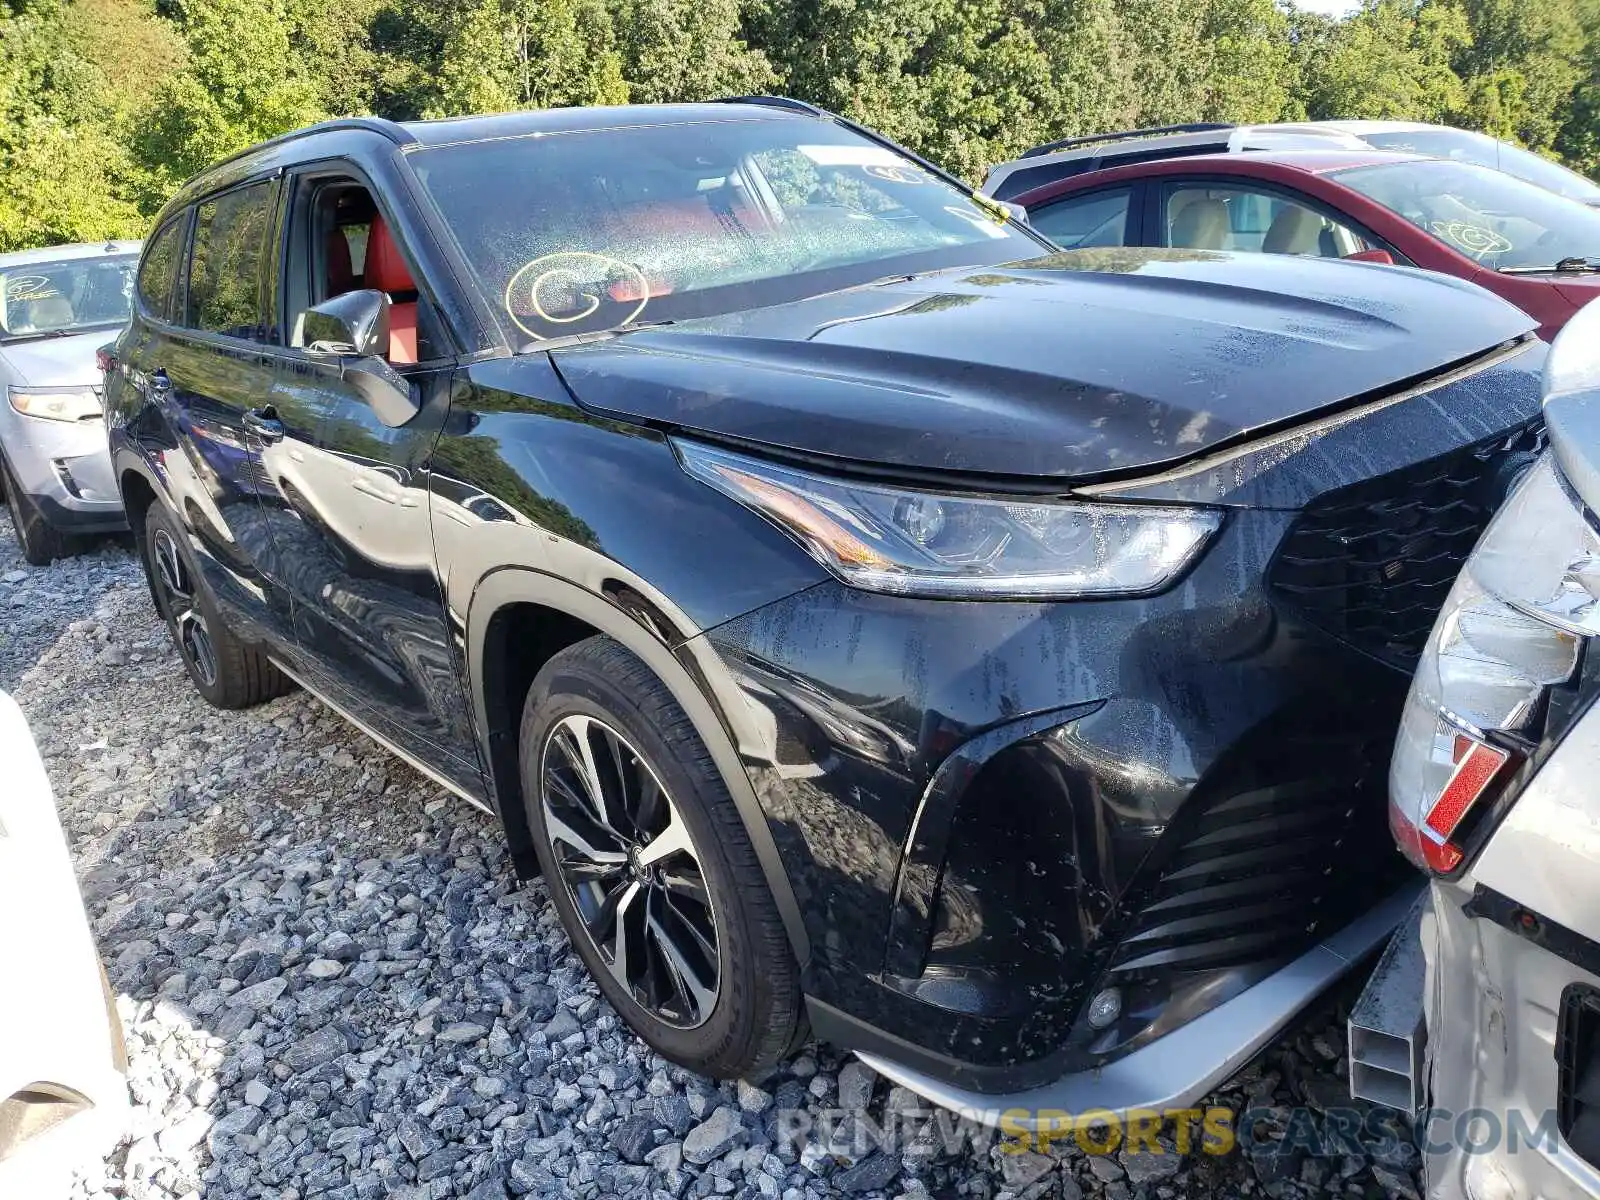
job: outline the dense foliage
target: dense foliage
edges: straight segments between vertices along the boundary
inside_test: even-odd
[[[401,119],[530,106],[692,99],[734,93],[785,91],[865,121],[976,180],[987,165],[1054,136],[1205,118],[1256,121],[1327,117],[1400,117],[1465,124],[1520,141],[1590,172],[1600,171],[1600,0],[1373,0],[1344,20],[1331,20],[1273,0],[339,0],[0,0],[0,249],[141,233],[154,210],[184,177],[235,148],[327,115],[374,113]]]

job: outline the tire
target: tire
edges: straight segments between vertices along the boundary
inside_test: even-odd
[[[519,745],[524,804],[541,870],[571,942],[616,1010],[636,1033],[662,1056],[693,1070],[720,1078],[761,1077],[786,1055],[802,1023],[799,972],[775,903],[735,802],[687,715],[654,672],[616,640],[599,635],[558,652],[540,670],[524,702]],[[610,807],[611,825],[633,838],[625,865],[593,868],[568,839],[580,826],[593,849],[619,840],[594,823],[581,825],[589,808],[578,808],[584,779],[603,780],[642,797],[631,819],[625,802]],[[616,931],[626,931],[625,963],[642,974],[643,982],[625,984],[615,971]],[[581,737],[588,737],[595,768],[586,774],[572,752]],[[614,902],[626,914],[621,922],[597,916],[630,886],[634,898]],[[615,871],[615,875],[573,883],[571,871]],[[704,986],[714,957],[714,987],[708,999]],[[715,954],[703,953],[705,929],[710,928]],[[587,908],[599,934],[593,933],[580,904]],[[652,802],[651,784],[665,796]],[[674,973],[673,961],[690,966]]]
[[[56,559],[68,556],[71,551],[69,538],[50,524],[38,507],[18,486],[4,458],[0,456],[0,482],[14,534],[26,561],[33,566],[46,566]]]
[[[204,700],[218,708],[232,710],[253,707],[292,690],[294,684],[273,665],[262,650],[241,642],[225,624],[197,566],[185,536],[169,513],[158,503],[149,508],[142,547],[145,569],[161,615],[191,679]]]

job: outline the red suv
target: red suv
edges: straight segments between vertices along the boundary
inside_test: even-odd
[[[1538,319],[1542,336],[1549,340],[1578,308],[1600,294],[1600,211],[1495,170],[1470,163],[1389,152],[1298,150],[1198,156],[1138,163],[1071,177],[1016,196],[1038,230],[1067,249],[1129,245],[1294,254],[1398,263],[1442,272],[1479,283]]]

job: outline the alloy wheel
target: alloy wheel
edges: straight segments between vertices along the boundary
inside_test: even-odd
[[[645,758],[621,733],[597,718],[575,713],[554,724],[541,751],[540,778],[542,817],[561,881],[583,924],[583,930],[616,982],[656,1019],[678,1028],[695,1028],[710,1016],[716,1004],[720,972],[716,923],[699,855],[681,812]]]
[[[163,528],[153,534],[152,550],[161,592],[168,615],[172,623],[178,648],[204,687],[216,686],[219,672],[217,655],[206,620],[197,603],[195,585],[191,573],[172,536]]]

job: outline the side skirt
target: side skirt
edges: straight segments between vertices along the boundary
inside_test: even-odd
[[[368,724],[328,698],[286,667],[278,658],[269,656],[274,665],[309,694],[354,726],[387,751],[433,782],[485,813],[498,819],[498,815],[490,805],[472,795],[417,758],[377,732]]]

